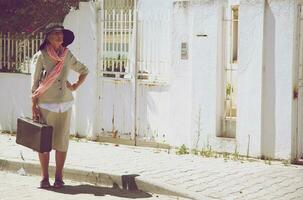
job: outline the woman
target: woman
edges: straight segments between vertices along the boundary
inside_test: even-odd
[[[56,162],[56,167],[54,187],[56,188],[60,188],[64,185],[62,173],[68,148],[69,138],[69,133],[71,114],[71,109],[73,102],[73,97],[71,92],[76,90],[84,81],[88,73],[88,68],[79,62],[66,47],[73,42],[74,38],[73,32],[64,28],[61,24],[53,23],[46,27],[45,33],[46,37],[42,44],[40,45],[39,50],[33,57],[32,62],[32,66],[34,69],[34,73],[32,79],[32,109],[33,119],[37,121],[44,121],[49,125],[53,126],[53,130],[52,147],[56,152],[55,158]],[[42,179],[40,183],[40,188],[46,188],[50,187],[48,170],[49,162],[49,153],[39,153],[39,157],[41,168]],[[72,69],[80,74],[77,82],[72,84],[67,80],[69,69]]]

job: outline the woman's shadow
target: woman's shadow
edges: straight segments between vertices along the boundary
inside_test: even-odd
[[[81,185],[66,185],[62,188],[61,189],[57,189],[52,187],[48,189],[47,190],[59,193],[71,195],[84,194],[90,194],[96,196],[105,196],[107,195],[119,197],[130,198],[134,199],[137,198],[148,198],[153,196],[141,190],[135,190],[131,191],[119,188],[119,186],[115,184],[111,187],[101,187],[87,184],[83,184]]]

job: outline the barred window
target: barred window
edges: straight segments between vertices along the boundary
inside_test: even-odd
[[[130,63],[131,53],[130,48],[131,44],[134,44],[133,40],[134,28],[134,0],[105,0],[101,14],[102,19],[101,22],[101,36],[102,56],[101,54],[102,65],[101,69],[103,77],[124,78],[125,75],[130,73]]]

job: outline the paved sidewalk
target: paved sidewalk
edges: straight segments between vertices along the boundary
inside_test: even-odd
[[[163,199],[168,200],[179,200],[175,197],[171,197],[162,195],[153,195],[145,192],[139,191],[132,191],[122,190],[118,188],[110,187],[100,187],[92,185],[91,184],[65,180],[66,185],[64,188],[60,189],[51,188],[47,189],[42,189],[34,186],[40,181],[40,177],[36,176],[24,176],[7,172],[0,171],[0,199],[3,200],[60,200],[68,200],[120,200],[134,199],[155,200],[159,200]]]
[[[247,161],[241,161],[225,160],[221,158],[204,158],[200,156],[188,155],[180,155],[170,154],[165,150],[137,147],[132,147],[120,145],[116,146],[112,144],[102,144],[95,142],[81,142],[71,141],[65,168],[65,177],[79,181],[85,181],[102,185],[109,185],[116,183],[121,186],[128,186],[121,180],[122,176],[127,179],[129,174],[130,179],[136,175],[135,180],[138,188],[146,192],[149,192],[168,195],[175,195],[199,200],[208,199],[216,199],[233,200],[238,199],[279,200],[303,200],[303,166],[285,166],[279,162],[274,162],[270,165],[260,161],[251,162]],[[0,134],[0,169],[8,169],[12,171],[16,171],[23,167],[26,173],[38,173],[39,168],[37,154],[31,150],[22,146],[15,144],[15,137],[8,135]],[[51,157],[51,165],[54,165],[54,155],[52,152]]]

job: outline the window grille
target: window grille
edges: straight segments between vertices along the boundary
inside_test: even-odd
[[[130,66],[132,55],[131,47],[134,43],[133,35],[134,33],[134,9],[105,9],[101,11],[102,20],[101,21],[101,32],[102,32],[101,36],[102,56],[101,54],[102,65],[101,70],[104,77],[123,78],[130,73]]]
[[[136,19],[134,4],[134,0],[119,1],[104,1],[104,7],[101,11],[101,51],[100,55],[101,63],[101,70],[102,76],[116,79],[125,78],[133,78],[135,73],[133,73],[136,66],[137,68],[137,79],[150,82],[166,82],[168,79],[168,72],[170,60],[169,51],[170,51],[169,36],[169,13],[156,13],[151,16],[141,12],[139,19]]]

